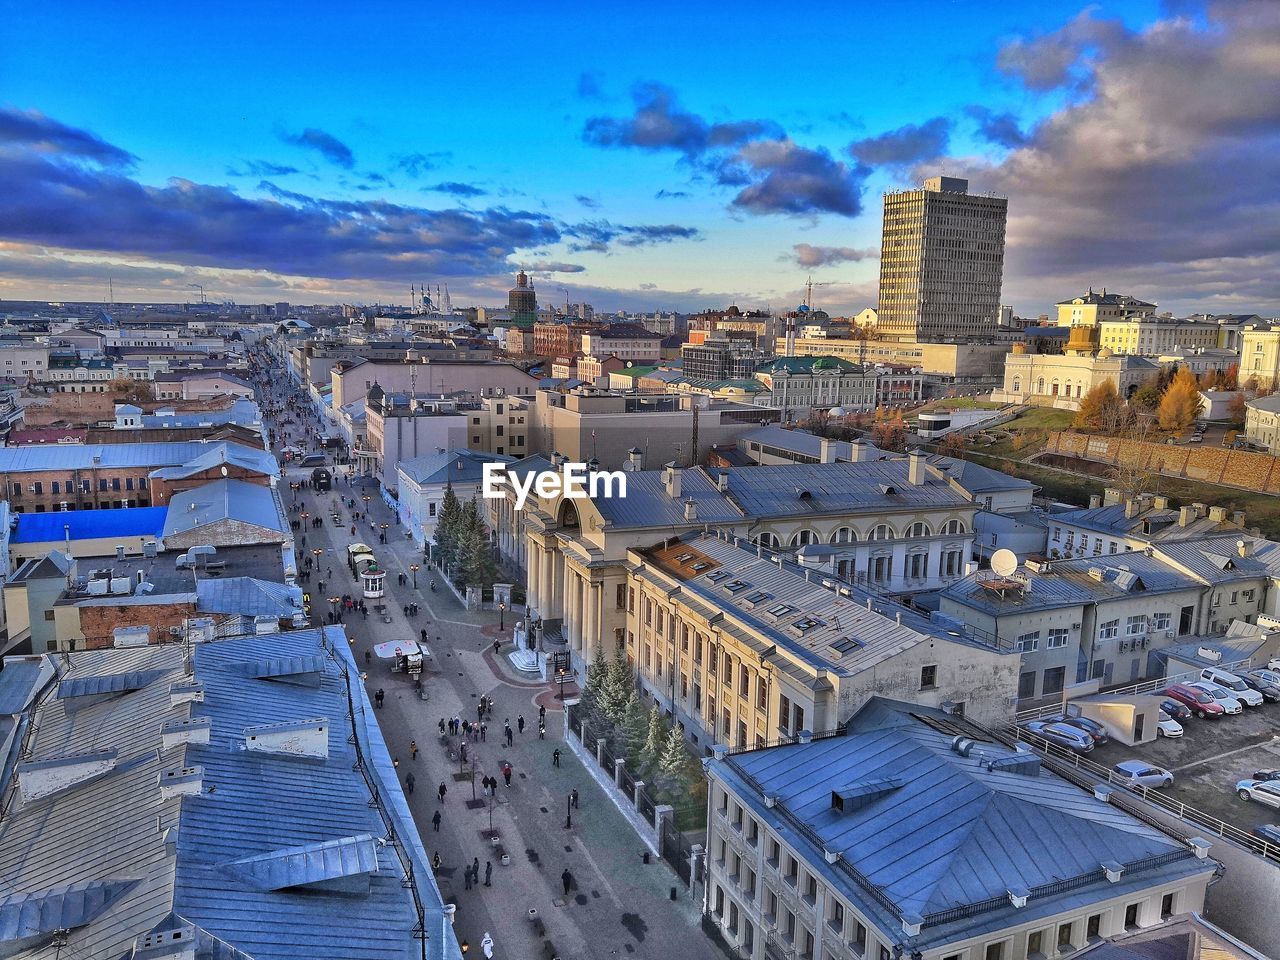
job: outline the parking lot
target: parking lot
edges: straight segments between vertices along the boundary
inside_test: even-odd
[[[1183,737],[1175,739],[1161,737],[1154,743],[1131,747],[1113,741],[1094,750],[1087,759],[1108,767],[1127,759],[1139,759],[1170,770],[1175,776],[1174,786],[1163,791],[1168,796],[1247,831],[1261,824],[1280,823],[1280,811],[1260,804],[1239,799],[1234,789],[1237,781],[1250,777],[1255,770],[1262,768],[1280,768],[1280,704],[1268,704],[1255,708],[1248,708],[1240,715],[1201,720],[1194,717],[1181,721],[1185,732]]]

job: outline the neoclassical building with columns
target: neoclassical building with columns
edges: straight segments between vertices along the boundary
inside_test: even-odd
[[[637,450],[628,462],[626,497],[570,499],[559,496],[539,498],[532,490],[522,510],[515,510],[515,492],[508,486],[505,498],[487,499],[490,525],[503,558],[525,569],[527,605],[545,646],[554,649],[565,642],[580,673],[600,647],[609,655],[625,640],[629,552],[695,531],[717,531],[790,557],[881,594],[937,589],[965,575],[972,555],[974,518],[977,507],[959,485],[918,455],[887,461],[742,467],[711,471],[703,467],[642,470]],[[560,459],[535,456],[508,465],[508,472],[517,476],[560,468]]]

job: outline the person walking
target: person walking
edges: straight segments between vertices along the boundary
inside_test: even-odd
[[[375,694],[375,702],[378,709],[382,709],[385,695],[383,689],[379,688]]]
[[[441,813],[438,809],[436,810],[432,818],[433,831],[440,832],[440,826],[442,818]]]
[[[478,857],[474,857],[471,867],[475,883],[479,885],[479,864]]]
[[[480,738],[482,742],[485,742],[487,738],[487,724],[482,722],[480,725]]]
[[[411,740],[410,747],[411,759],[416,761],[418,755],[419,749],[416,740]]]
[[[519,715],[517,722],[517,728],[519,733],[522,734],[525,727],[525,720],[523,715]]]
[[[487,859],[485,867],[485,875],[484,886],[488,887],[491,886],[492,863]]]
[[[441,735],[444,736],[446,733],[446,722],[444,718],[440,718],[438,726]]]
[[[432,861],[433,871],[438,872],[441,865],[441,860],[439,852],[437,851],[433,854]]]
[[[560,766],[561,752],[559,748],[556,748],[553,752],[553,767],[559,768]]]
[[[447,788],[445,782],[442,781],[439,785],[438,790],[439,802],[443,803],[447,792]]]
[[[509,763],[504,763],[503,768],[503,774],[505,785],[509,788],[511,784],[511,779],[513,767]]]
[[[470,866],[467,866],[464,870],[464,882],[465,884],[464,889],[469,891],[472,887],[472,874]]]
[[[415,778],[413,773],[409,773],[405,779],[406,792],[409,796],[413,793],[415,784]]]
[[[567,898],[573,883],[573,877],[567,866],[562,873],[561,878],[563,886],[564,894]]]
[[[538,732],[540,740],[545,740],[545,732],[546,730],[544,721],[540,720],[539,723],[539,728]]]
[[[579,795],[577,789],[573,788],[571,791],[570,796],[571,807],[574,809],[578,809],[579,805]]]
[[[546,709],[545,705],[539,705],[539,718],[540,722],[545,722]]]

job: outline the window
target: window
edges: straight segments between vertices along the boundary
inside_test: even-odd
[[[878,524],[872,531],[868,539],[871,540],[887,540],[892,538],[892,534],[888,525],[884,524]]]
[[[1126,623],[1126,636],[1142,636],[1146,634],[1147,630],[1147,619],[1146,615],[1138,615],[1128,617]]]
[[[861,956],[865,953],[867,942],[867,928],[860,922],[855,921],[853,938],[851,944],[854,950]]]
[[[1005,952],[1008,941],[1003,941],[996,943],[988,944],[984,954],[985,960],[1004,960],[1005,956]]]
[[[838,901],[832,900],[830,908],[830,914],[828,918],[828,925],[832,931],[838,935],[842,933],[844,921],[844,906]]]
[[[1021,653],[1035,652],[1038,648],[1039,642],[1039,630],[1021,635],[1017,639],[1017,650]]]
[[[1135,929],[1138,925],[1138,916],[1141,903],[1132,903],[1125,907],[1124,926],[1126,930]]]
[[[1057,945],[1060,952],[1070,948],[1072,944],[1073,923],[1069,923],[1059,924],[1057,936]]]
[[[920,682],[920,690],[930,690],[936,688],[937,676],[937,665],[925,665],[921,667]]]
[[[1043,931],[1035,931],[1028,934],[1026,954],[1027,958],[1033,958],[1042,954],[1043,950]]]
[[[792,727],[793,731],[797,733],[804,729],[805,719],[805,709],[797,704],[793,706],[793,723]]]
[[[1100,929],[1102,914],[1093,914],[1088,917],[1086,925],[1086,939],[1090,941],[1100,938]]]
[[[1098,640],[1108,640],[1115,639],[1119,633],[1119,620],[1115,619],[1103,623],[1099,629]]]
[[[1056,542],[1061,541],[1061,527],[1056,526],[1053,527],[1052,540]]]
[[[1170,892],[1165,894],[1162,898],[1161,905],[1161,919],[1169,918],[1174,912],[1174,893]]]
[[[846,526],[838,528],[831,536],[830,543],[848,543],[856,541],[856,535],[852,529]]]
[[[910,579],[925,579],[928,575],[928,555],[924,553],[912,553],[907,556],[905,564],[906,568],[906,576]]]
[[[749,671],[746,665],[742,664],[739,668],[739,688],[738,690],[739,696],[745,699],[749,697],[750,681]]]
[[[1044,682],[1042,694],[1046,695],[1059,693],[1063,690],[1065,668],[1061,666],[1045,670],[1044,675]]]
[[[1155,631],[1159,631],[1168,630],[1171,625],[1171,614],[1167,611],[1153,614],[1151,622],[1151,628]]]
[[[1067,644],[1069,632],[1067,628],[1053,628],[1048,631],[1047,644],[1048,649],[1064,648]]]
[[[891,954],[887,946],[881,945],[878,952],[878,960],[891,960]]]
[[[966,531],[963,521],[953,519],[944,524],[941,531],[942,535],[947,536],[963,535]]]
[[[768,683],[762,675],[757,681],[756,689],[757,693],[756,701],[758,710],[767,711],[769,695],[768,690]]]
[[[1243,591],[1243,598],[1245,602],[1253,602],[1255,597],[1255,590],[1251,588]]]
[[[930,535],[930,531],[928,525],[923,522],[914,522],[908,529],[907,534],[907,539],[926,537]]]
[[[870,578],[873,583],[885,583],[889,581],[890,577],[890,570],[891,558],[886,556],[876,556],[871,559],[870,570]]]

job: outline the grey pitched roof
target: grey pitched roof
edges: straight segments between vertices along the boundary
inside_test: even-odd
[[[250,577],[232,577],[224,579],[201,578],[196,582],[197,610],[202,613],[236,614],[246,616],[273,616],[283,618],[303,614],[303,593],[301,588]]]
[[[870,513],[910,509],[921,506],[960,506],[970,502],[936,473],[931,471],[922,485],[911,484],[908,478],[908,461],[903,459],[854,463],[798,464],[728,468],[730,497],[750,516],[763,518],[822,515],[863,511]]]
[[[1002,745],[982,741],[967,758],[953,751],[951,744],[955,719],[938,711],[876,698],[848,723],[847,735],[744,753],[710,762],[711,770],[748,799],[754,813],[804,852],[810,868],[820,872],[885,931],[891,943],[903,942],[901,918],[913,915],[923,920],[922,934],[905,942],[918,949],[973,935],[985,928],[1021,923],[1065,909],[1064,900],[1100,902],[1153,882],[1211,872],[1217,864],[1197,858],[1189,847],[1032,763],[1006,766],[1001,759],[1018,756]],[[846,790],[866,797],[852,809],[835,809],[832,793]],[[1100,865],[1111,860],[1127,865],[1120,883],[1109,883]],[[1014,908],[1008,892],[1019,888],[1031,894],[1026,907]],[[840,854],[840,862],[828,865],[823,851]]]
[[[592,502],[605,521],[618,527],[653,526],[696,526],[685,518],[684,501],[693,499],[697,512],[697,524],[712,522],[730,522],[744,518],[744,512],[717,490],[715,483],[702,467],[681,470],[681,491],[678,497],[670,496],[664,483],[662,470],[647,470],[627,473],[626,497],[595,498]]]
[[[256,449],[239,444],[223,441],[213,445],[203,444],[204,449],[190,459],[182,461],[178,465],[156,469],[150,476],[163,479],[181,479],[222,466],[233,466],[272,477],[279,476],[279,464],[273,454],[263,449]]]
[[[28,472],[61,469],[87,469],[93,466],[104,468],[153,467],[174,467],[226,448],[235,448],[228,456],[238,459],[247,456],[264,472],[278,471],[278,467],[272,455],[263,450],[225,441],[213,444],[196,441],[177,442],[92,444],[39,444],[0,448],[0,472]]]
[[[165,930],[193,938],[200,960],[381,960],[423,957],[413,893],[424,903],[428,960],[460,960],[430,868],[341,627],[219,640],[194,647],[194,679],[203,684],[204,701],[171,704],[170,683],[190,679],[180,644],[70,653],[65,682],[114,687],[111,676],[153,676],[149,682],[82,704],[68,698],[46,699],[37,706],[30,751],[35,762],[111,747],[115,769],[38,799],[24,797],[19,776],[4,783],[5,818],[0,823],[0,877],[8,899],[0,903],[0,936],[25,929],[36,939],[9,954],[27,960],[74,956],[86,960],[119,960],[151,933]],[[328,759],[245,751],[245,728],[326,717]],[[280,656],[315,660],[321,670],[317,686],[283,684],[246,677],[243,663]],[[211,725],[210,743],[161,747],[161,722],[204,719]],[[167,770],[199,782],[197,794],[160,801],[158,779]],[[398,844],[369,843],[394,831]],[[59,946],[51,940],[54,928],[62,931]],[[332,885],[354,877],[360,885]]]
[[[485,463],[511,463],[515,461],[514,457],[462,449],[427,455],[399,462],[398,471],[419,486],[450,482],[467,483],[479,483],[483,476],[483,468]]]
[[[232,520],[280,533],[286,533],[288,526],[273,488],[231,478],[225,478],[176,494],[171,498],[161,538],[168,537],[223,520]]]
[[[1270,395],[1247,401],[1247,406],[1251,408],[1266,412],[1275,413],[1280,413],[1280,394],[1270,394]]]

